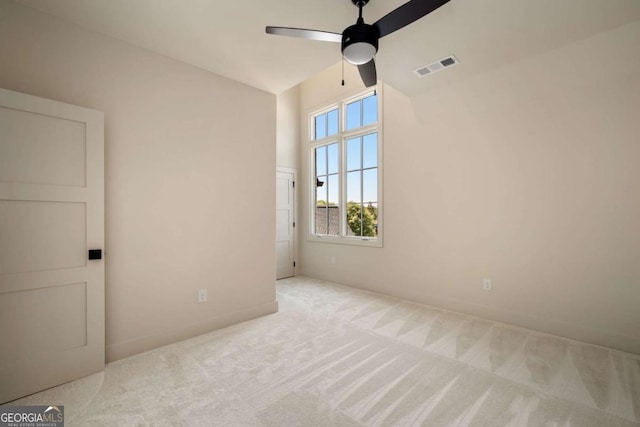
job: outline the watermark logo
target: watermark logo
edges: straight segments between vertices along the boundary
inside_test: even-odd
[[[64,427],[64,406],[60,405],[56,405],[46,406],[47,405],[11,406],[0,406],[0,427]]]

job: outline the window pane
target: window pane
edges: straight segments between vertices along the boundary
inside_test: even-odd
[[[357,137],[347,140],[347,170],[349,171],[358,169],[362,168],[361,167],[360,142],[361,138]]]
[[[315,214],[315,230],[314,234],[327,234],[327,217],[328,219],[327,212],[327,206],[321,205],[317,205],[315,209],[316,209]]]
[[[338,235],[340,231],[340,219],[339,198],[339,179],[337,174],[328,176],[328,203],[327,212],[328,230],[326,234],[333,235]]]
[[[330,174],[334,173],[338,173],[338,143],[335,143],[328,146],[328,173]]]
[[[326,176],[316,177],[319,181],[323,182],[323,186],[319,187],[316,187],[316,196],[315,219],[315,234],[327,234],[328,227],[327,220],[328,219],[326,202],[327,198],[327,193]]]
[[[361,212],[361,204],[359,203],[351,202],[347,204],[346,221],[346,236],[361,236],[362,223]]]
[[[361,201],[361,192],[360,179],[361,171],[356,171],[347,173],[347,202],[356,202],[359,204]]]
[[[369,203],[375,203],[378,201],[377,192],[377,168],[373,169],[368,169],[363,171],[363,202],[366,206]]]
[[[372,134],[366,135],[363,138],[363,168],[377,167],[378,162],[377,153],[377,132]]]
[[[339,178],[337,174],[328,176],[328,204],[332,206],[337,206],[339,203]]]
[[[327,136],[326,131],[326,114],[321,114],[321,115],[315,117],[315,138],[316,140],[324,138]]]
[[[326,145],[315,149],[316,155],[316,171],[315,175],[317,176],[326,174],[327,149]]]
[[[377,95],[372,95],[362,100],[363,104],[363,126],[372,124],[377,123],[378,119],[377,108],[378,107],[377,100]]]
[[[328,129],[327,136],[330,136],[338,133],[339,127],[339,109],[335,109],[327,113]]]
[[[365,223],[371,220],[373,221],[373,230],[369,227],[365,227],[366,229],[363,234],[369,237],[378,237],[378,203],[369,203],[364,205],[365,215],[371,218],[365,218]]]
[[[377,237],[377,167],[376,169],[363,170],[363,199],[362,236],[371,237]]]
[[[361,101],[357,101],[347,105],[347,125],[346,130],[351,130],[362,126],[361,119]]]
[[[327,199],[328,199],[327,194],[327,176],[320,176],[316,178],[317,187],[316,185],[316,199],[317,205],[326,205]]]

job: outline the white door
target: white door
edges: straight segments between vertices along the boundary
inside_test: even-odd
[[[104,120],[101,112],[0,89],[0,404],[101,370],[104,366],[104,259],[88,260],[88,250],[104,248]]]
[[[277,171],[276,176],[276,244],[277,266],[277,279],[294,276],[295,272],[294,255],[294,229],[295,225],[294,208],[294,192],[295,178],[293,172],[281,171]]]

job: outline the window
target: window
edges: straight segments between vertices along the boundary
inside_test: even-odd
[[[315,195],[311,201],[311,233],[313,239],[329,238],[334,242],[365,244],[380,244],[381,225],[380,167],[379,98],[377,94],[369,92],[322,110],[311,115],[310,120],[311,129],[310,154],[312,171],[311,186]]]

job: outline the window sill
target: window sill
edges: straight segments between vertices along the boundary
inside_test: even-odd
[[[337,236],[319,235],[308,235],[307,241],[312,242],[335,244],[370,247],[375,247],[379,248],[383,247],[382,237],[374,238],[344,237]]]

